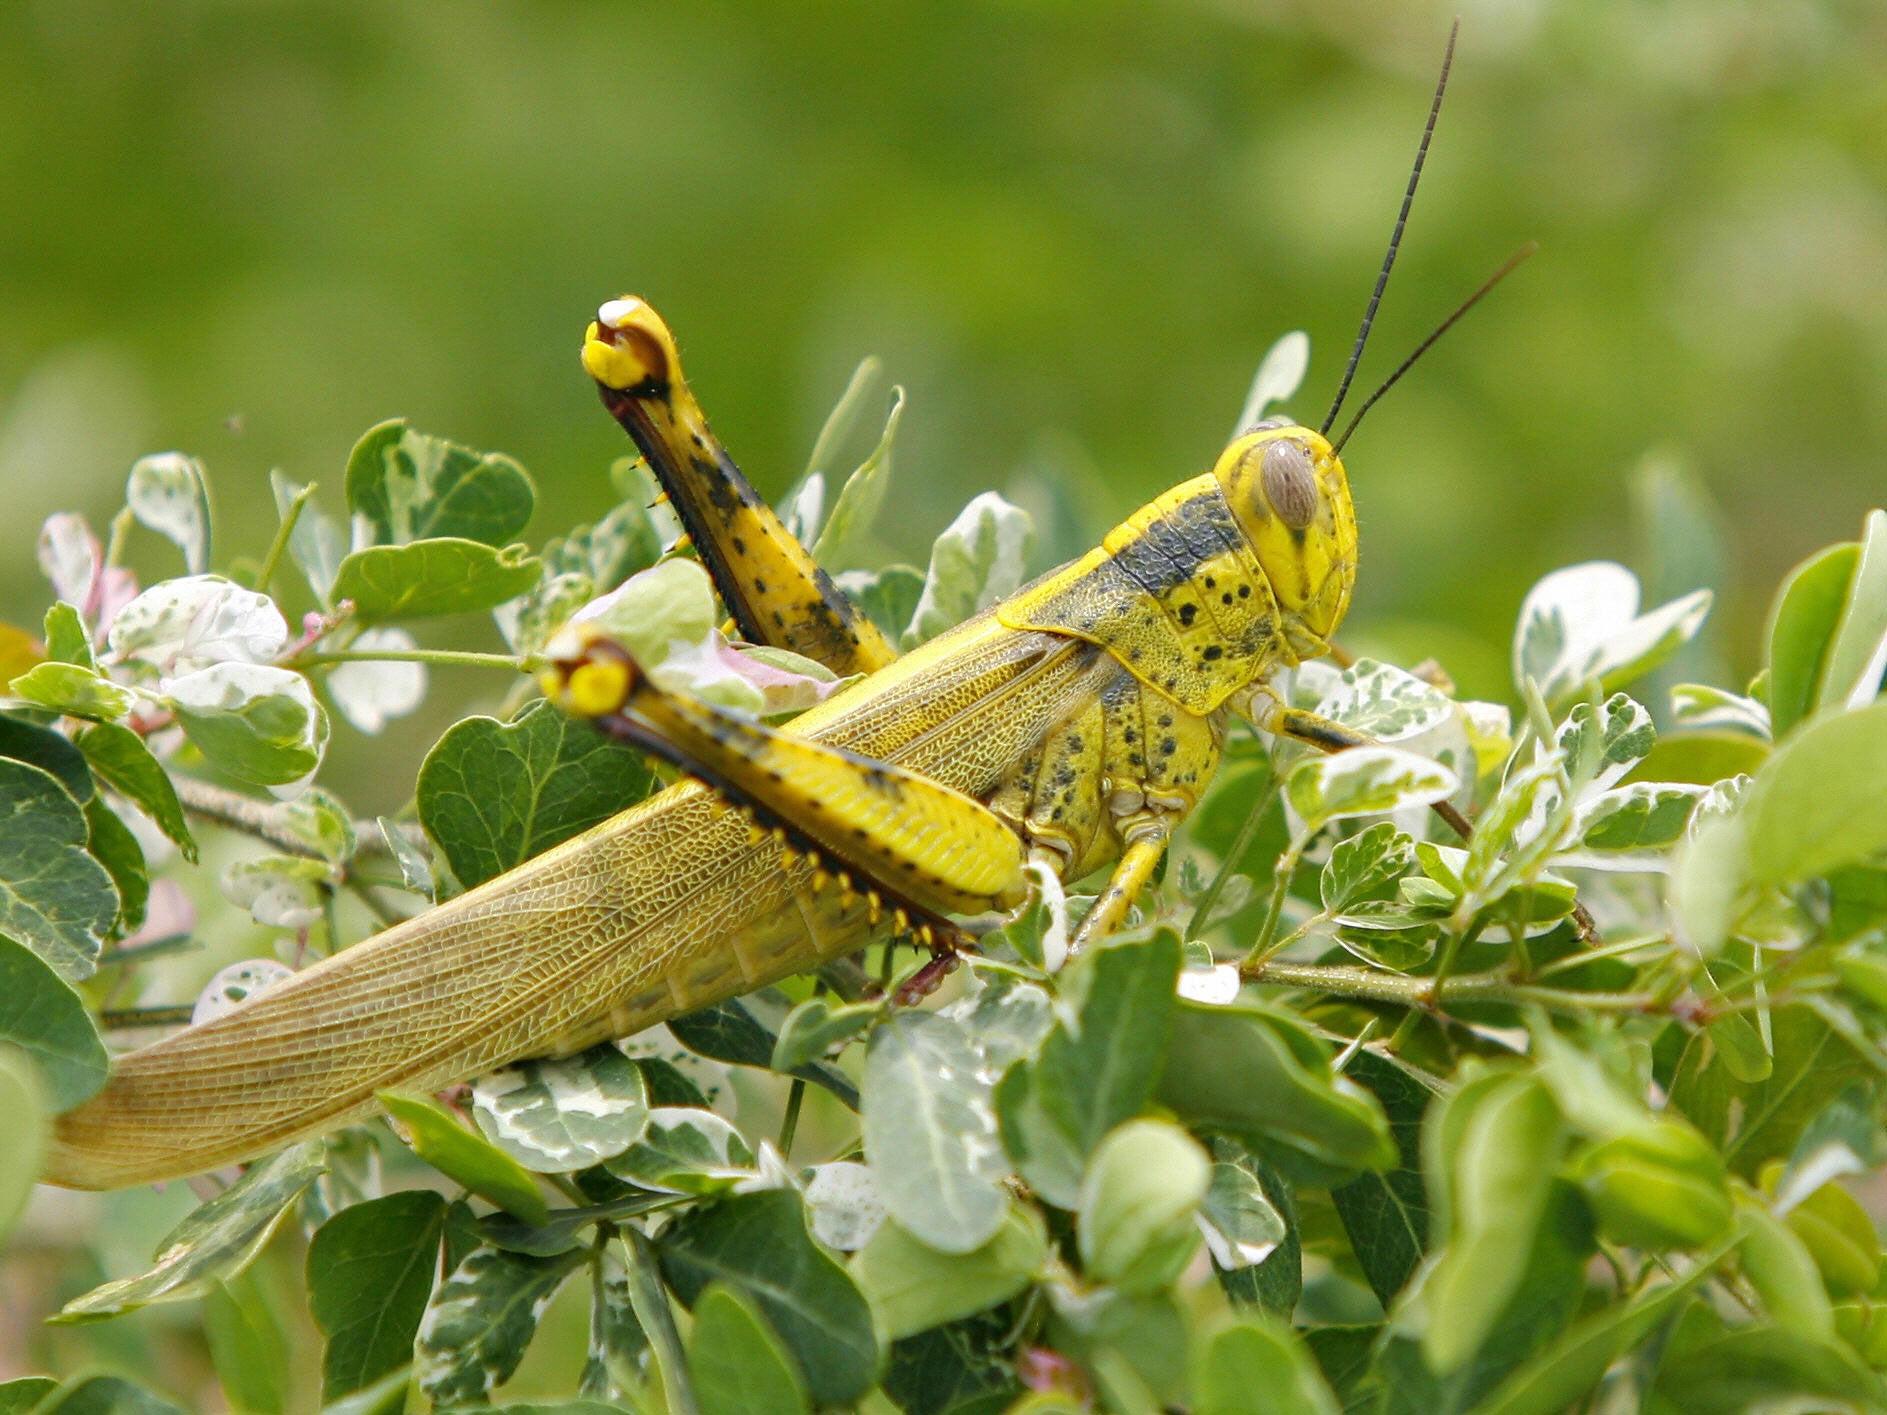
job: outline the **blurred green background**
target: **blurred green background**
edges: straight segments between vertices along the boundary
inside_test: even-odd
[[[523,460],[542,491],[535,541],[608,507],[607,465],[627,447],[576,364],[577,341],[598,300],[632,289],[668,315],[716,428],[765,492],[785,489],[858,358],[876,352],[910,393],[885,537],[913,561],[970,494],[995,486],[1044,511],[1042,566],[1210,460],[1228,433],[1260,354],[1284,330],[1309,329],[1317,353],[1298,415],[1320,419],[1392,224],[1454,6],[1326,0],[931,5],[492,3],[15,0],[0,18],[0,619],[36,625],[48,595],[32,564],[35,530],[50,511],[81,509],[102,529],[137,454],[176,447],[205,459],[216,482],[219,556],[260,554],[274,525],[267,471],[325,483],[333,510],[351,442],[385,416]],[[1362,384],[1366,389],[1523,240],[1543,249],[1379,408],[1349,450],[1365,546],[1349,641],[1411,661],[1436,653],[1471,693],[1506,697],[1506,638],[1525,588],[1550,568],[1597,555],[1626,559],[1670,594],[1716,579],[1719,647],[1739,675],[1755,667],[1760,620],[1779,574],[1887,496],[1887,8],[1874,0],[1467,0],[1455,81]],[[49,1292],[132,1271],[191,1197],[179,1187],[96,1205],[67,1195],[38,1213],[42,1241],[0,1289],[0,1371],[107,1356],[141,1369],[158,1340],[179,1390],[204,1381],[200,1343],[175,1312],[79,1333],[38,1327]],[[426,740],[498,675],[439,674],[429,711],[381,745],[337,729],[329,778],[366,812],[400,804]],[[1634,513],[1631,486],[1647,461],[1689,468],[1718,507],[1720,559]],[[177,573],[173,554],[147,535],[135,547],[146,576]],[[72,1271],[57,1245],[85,1241],[101,1255],[98,1272]],[[497,648],[489,622],[450,627],[460,643]]]
[[[632,289],[667,313],[716,428],[765,492],[784,490],[856,360],[877,352],[910,394],[887,536],[912,560],[964,499],[988,486],[1063,509],[1038,558],[1071,553],[1158,489],[1209,465],[1266,345],[1293,326],[1311,331],[1317,356],[1297,415],[1321,417],[1386,239],[1445,40],[1450,5],[1349,3],[987,4],[214,3],[130,5],[51,0],[0,7],[0,494],[6,509],[0,616],[33,625],[45,604],[31,545],[46,512],[79,508],[103,525],[137,453],[178,447],[206,460],[218,491],[219,556],[260,553],[272,525],[267,470],[337,486],[353,438],[384,416],[519,457],[540,480],[539,540],[607,507],[606,465],[625,448],[574,358],[584,321],[601,298]],[[1874,2],[1477,0],[1467,5],[1455,81],[1362,384],[1368,387],[1524,239],[1542,251],[1378,410],[1350,450],[1365,549],[1350,639],[1412,659],[1438,653],[1470,692],[1505,694],[1505,640],[1524,588],[1552,566],[1608,554],[1690,587],[1671,536],[1633,529],[1632,470],[1660,448],[1690,465],[1719,505],[1728,546],[1718,630],[1737,670],[1752,668],[1763,606],[1786,565],[1855,528],[1887,489],[1887,9]],[[150,572],[176,573],[154,540],[138,550]]]

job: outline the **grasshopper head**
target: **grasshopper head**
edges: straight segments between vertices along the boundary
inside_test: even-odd
[[[627,296],[604,303],[587,329],[581,357],[586,370],[604,387],[617,391],[642,393],[659,390],[679,381],[679,361],[673,336],[659,314],[639,297]]]
[[[1221,456],[1213,473],[1269,580],[1283,619],[1281,628],[1300,658],[1322,654],[1347,608],[1355,576],[1357,545],[1353,505],[1343,464],[1323,435],[1304,427],[1265,422],[1234,441]]]

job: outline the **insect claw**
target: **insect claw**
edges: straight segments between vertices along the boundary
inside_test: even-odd
[[[832,878],[825,869],[816,866],[810,880],[811,889],[816,893],[821,892],[832,882]]]
[[[901,907],[894,909],[892,916],[895,930],[900,935],[908,935],[911,931],[911,920],[907,911]]]
[[[883,916],[883,901],[876,891],[866,891],[868,920],[873,925],[878,924]]]

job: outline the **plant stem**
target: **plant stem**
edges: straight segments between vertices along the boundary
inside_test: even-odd
[[[1310,832],[1303,832],[1292,839],[1277,864],[1270,900],[1256,943],[1248,956],[1246,966],[1261,966],[1276,950],[1271,943],[1280,918],[1285,897],[1303,851],[1309,844]]]
[[[299,492],[282,514],[279,526],[266,553],[258,574],[256,588],[265,595],[269,593],[269,586],[281,558],[287,547],[293,531],[304,509],[316,488],[316,484],[310,483]]]
[[[1558,1012],[1653,1012],[1659,1010],[1657,999],[1646,993],[1585,992],[1544,987],[1520,980],[1505,969],[1440,978],[1393,974],[1357,965],[1319,965],[1263,960],[1243,965],[1240,975],[1248,982],[1294,987],[1328,994],[1391,1003],[1423,1011],[1441,1011],[1445,1002],[1495,1002],[1536,1004]]]
[[[662,1281],[655,1252],[646,1235],[631,1225],[620,1234],[627,1254],[628,1290],[632,1309],[649,1341],[670,1415],[700,1415],[688,1373],[682,1344]]]
[[[782,1159],[789,1158],[806,1091],[806,1081],[795,1077],[790,1087],[780,1134],[779,1147]]]
[[[106,1030],[154,1027],[179,1027],[189,1025],[192,1019],[193,1006],[185,1005],[108,1009],[101,1012],[100,1023]]]
[[[483,652],[436,649],[342,650],[299,654],[288,660],[287,666],[298,669],[331,664],[359,662],[411,662],[444,666],[466,666],[505,668],[521,673],[534,671],[542,662],[536,655],[523,656]]]
[[[1205,927],[1226,883],[1254,840],[1264,816],[1278,796],[1268,790],[1248,813],[1232,843],[1225,853],[1209,886],[1199,900],[1186,927],[1185,937],[1191,939],[1199,937]]]

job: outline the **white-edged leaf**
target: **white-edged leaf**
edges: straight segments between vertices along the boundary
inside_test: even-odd
[[[1689,729],[1726,729],[1741,732],[1767,741],[1773,735],[1768,707],[1758,700],[1705,684],[1683,683],[1673,686],[1670,693],[1673,718],[1677,727]]]
[[[724,1193],[754,1178],[757,1158],[742,1135],[730,1122],[711,1110],[689,1106],[664,1106],[650,1110],[646,1128],[637,1141],[607,1162],[610,1172],[643,1188],[701,1195]]]
[[[128,714],[136,704],[137,696],[132,691],[92,670],[71,663],[44,662],[10,681],[6,689],[12,696],[52,711],[100,722],[112,722]]]
[[[78,607],[82,613],[90,607],[103,565],[103,549],[84,517],[77,513],[61,512],[48,516],[42,524],[37,540],[36,559],[41,572],[53,586],[56,598]]]
[[[983,1074],[978,1053],[961,1025],[937,1014],[909,1011],[893,1015],[872,1032],[861,1091],[865,1150],[891,1214],[918,1239],[944,1253],[968,1253],[989,1240],[1001,1225],[1007,1204],[1002,1181],[1009,1168],[999,1139],[990,1080]]]
[[[1336,682],[1325,691],[1316,708],[1318,714],[1384,743],[1397,742],[1429,732],[1447,721],[1454,709],[1451,700],[1437,688],[1400,668],[1361,658],[1342,671]]]
[[[255,994],[293,976],[293,970],[276,960],[268,958],[255,958],[240,961],[221,969],[202,990],[194,1006],[191,1017],[192,1026],[199,1025],[224,1015]]]
[[[466,1256],[435,1292],[420,1325],[415,1347],[415,1370],[421,1390],[440,1408],[482,1404],[493,1386],[507,1380],[516,1369],[547,1305],[589,1250],[579,1246],[556,1256],[542,1257],[481,1246]]]
[[[676,649],[707,642],[718,621],[711,582],[705,570],[694,560],[670,559],[630,577],[621,586],[581,607],[571,618],[571,623],[593,623],[604,633],[623,644],[645,669],[652,670],[664,662]]]
[[[1308,333],[1293,329],[1274,342],[1262,358],[1231,434],[1236,439],[1266,417],[1270,405],[1290,399],[1301,385],[1308,368],[1311,347]]]
[[[355,728],[370,735],[378,734],[389,720],[411,714],[425,697],[427,678],[423,663],[399,661],[348,661],[337,665],[328,673],[327,688],[336,708]],[[375,628],[364,631],[348,645],[349,653],[368,654],[378,651],[413,651],[418,644],[408,632],[398,628]]]
[[[1685,783],[1639,782],[1597,793],[1581,801],[1575,813],[1572,836],[1583,850],[1608,852],[1657,851],[1672,846],[1684,837],[1691,815],[1709,788]]]
[[[113,657],[146,665],[165,676],[182,675],[223,663],[265,664],[279,656],[287,643],[290,628],[277,605],[268,597],[219,576],[205,574],[166,580],[144,591],[117,613],[106,638]]]
[[[1438,763],[1394,747],[1365,746],[1299,762],[1284,783],[1287,800],[1307,826],[1314,829],[1337,819],[1390,812],[1409,806],[1429,804],[1452,795],[1461,783],[1455,773]]]
[[[812,1232],[823,1244],[840,1252],[853,1252],[865,1247],[886,1219],[887,1210],[870,1166],[852,1161],[837,1161],[813,1167],[805,1191]]]
[[[210,560],[211,520],[207,481],[201,462],[178,451],[142,456],[131,468],[125,491],[128,506],[141,524],[172,541],[183,552],[188,574],[199,575],[206,571]]]
[[[152,1270],[135,1277],[109,1282],[65,1304],[55,1322],[82,1322],[116,1315],[153,1303],[198,1298],[217,1281],[238,1274],[259,1252],[293,1201],[326,1168],[325,1147],[316,1142],[294,1145],[254,1165],[229,1187],[190,1213],[160,1244]]]
[[[895,386],[891,391],[891,405],[878,443],[842,486],[812,550],[815,559],[829,569],[848,569],[860,554],[862,542],[869,533],[883,503],[889,485],[895,440],[905,405],[904,389]]]
[[[930,639],[1016,589],[1022,583],[1033,538],[1033,523],[1028,513],[994,492],[983,492],[970,501],[934,543],[922,594],[902,641],[907,649]]]
[[[651,1119],[646,1086],[638,1067],[613,1046],[603,1045],[573,1057],[522,1062],[481,1076],[472,1087],[473,1117],[487,1139],[528,1168],[545,1173],[573,1173],[618,1155],[641,1138]]]
[[[1711,605],[1711,592],[1700,589],[1640,615],[1639,581],[1628,569],[1613,562],[1594,561],[1555,571],[1537,582],[1524,601],[1516,630],[1513,666],[1517,684],[1532,678],[1549,704],[1558,705],[1582,691],[1587,681],[1597,679],[1608,692],[1664,662],[1699,631]]]
[[[216,766],[246,781],[275,786],[302,781],[318,767],[328,738],[328,721],[304,677],[289,670],[261,664],[230,661],[160,682],[159,689],[188,737]]]
[[[331,591],[341,563],[350,550],[348,535],[342,524],[318,509],[311,499],[304,505],[290,534],[288,555],[303,573],[316,597],[325,609],[332,606]],[[277,471],[270,473],[271,487],[278,515],[284,515],[305,488]]]
[[[1570,781],[1577,795],[1613,786],[1654,748],[1657,734],[1649,711],[1625,694],[1616,693],[1596,707],[1590,702],[1576,703],[1556,733],[1555,743],[1562,757]]]
[[[239,907],[248,910],[254,920],[265,927],[296,931],[313,926],[323,915],[323,897],[320,885],[333,882],[334,873],[325,862],[300,856],[274,855],[235,862],[225,869],[220,884],[225,897]]]

